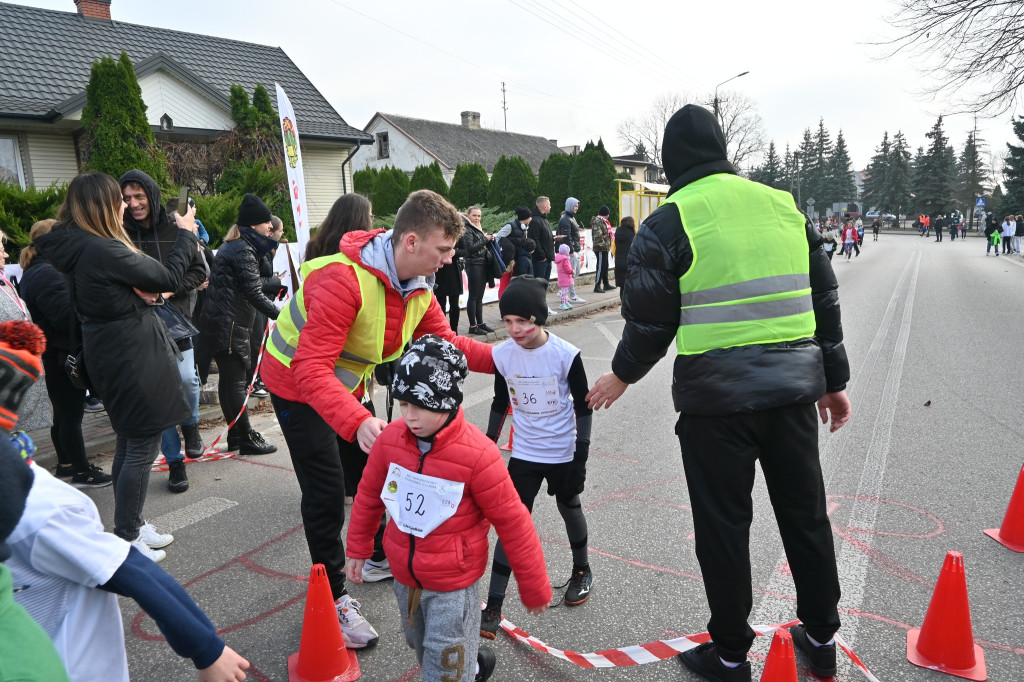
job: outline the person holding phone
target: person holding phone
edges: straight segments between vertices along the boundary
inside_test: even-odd
[[[125,230],[136,248],[164,264],[169,256],[178,231],[173,218],[180,207],[188,208],[188,187],[182,188],[180,196],[170,202],[171,210],[166,210],[161,204],[161,192],[153,179],[141,170],[133,169],[122,175],[119,182],[124,200],[128,207],[124,217]],[[185,443],[185,453],[191,458],[201,457],[205,450],[198,427],[200,384],[196,369],[192,336],[173,338],[178,349],[177,362],[179,378],[191,411],[187,419],[180,424]],[[183,278],[175,291],[159,292],[166,304],[172,306],[191,324],[198,289],[207,279],[206,263],[198,247],[192,254]],[[168,490],[178,493],[188,490],[189,485],[177,427],[173,426],[163,431],[161,449],[169,468]]]

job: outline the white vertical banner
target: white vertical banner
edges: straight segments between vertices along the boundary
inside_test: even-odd
[[[298,253],[292,255],[300,257],[304,254],[310,235],[310,227],[308,223],[304,176],[297,124],[293,108],[284,90],[279,84],[275,83],[278,108],[280,119],[289,190],[297,239]]]

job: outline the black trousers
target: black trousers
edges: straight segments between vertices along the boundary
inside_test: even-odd
[[[59,466],[70,466],[75,473],[83,472],[89,467],[82,430],[85,402],[85,391],[77,388],[72,384],[63,366],[68,352],[54,348],[53,352],[44,353],[42,359],[46,380],[46,390],[53,409],[53,424],[51,428],[51,437],[58,459]]]
[[[749,551],[749,533],[753,512],[751,493],[755,477],[755,460],[760,462],[797,591],[797,615],[815,640],[826,643],[840,626],[837,608],[840,592],[832,533],[826,510],[826,497],[819,459],[817,415],[812,403],[724,417],[681,415],[676,428],[680,443],[695,527],[696,554],[700,564],[711,613],[708,630],[723,659],[742,663],[756,635],[746,622],[753,605]]]
[[[271,393],[271,400],[287,444],[301,492],[300,509],[312,564],[324,563],[334,598],[338,599],[345,591],[345,578],[344,574],[345,554],[341,535],[345,520],[346,470],[342,459],[362,461],[355,475],[360,477],[368,457],[357,444],[343,440],[312,407],[306,404],[287,400]],[[385,557],[382,544],[385,521],[383,517],[381,525],[376,536],[372,560],[381,562]],[[359,481],[357,477],[352,484],[354,490]]]
[[[230,423],[239,413],[245,403],[245,397],[247,386],[246,379],[248,372],[248,364],[236,353],[216,353],[215,357],[219,370],[218,393],[220,405],[226,422]],[[250,431],[249,415],[247,409],[240,417],[229,433],[229,438],[242,436]]]
[[[609,285],[609,252],[603,251],[595,251],[594,253],[597,259],[595,275],[595,289],[604,286],[606,289]]]
[[[449,318],[451,329],[457,334],[460,317],[459,294],[434,293],[443,312],[447,314]]]
[[[482,323],[482,299],[485,292],[487,277],[487,268],[485,264],[468,264],[467,269],[468,289],[467,314],[470,326],[476,326]]]
[[[261,313],[257,311],[254,317],[253,323],[250,329],[250,360],[246,375],[246,388],[252,381],[256,364],[256,359],[258,358],[267,324],[267,317]]]

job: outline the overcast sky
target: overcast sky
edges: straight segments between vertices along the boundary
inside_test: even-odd
[[[484,127],[503,128],[501,82],[506,82],[508,130],[557,139],[560,145],[581,144],[601,136],[612,153],[628,153],[615,132],[621,120],[641,113],[656,96],[673,91],[707,96],[717,84],[745,70],[751,73],[719,89],[739,91],[754,98],[769,138],[780,148],[798,144],[804,127],[816,128],[820,116],[833,136],[842,128],[856,169],[863,169],[885,131],[904,130],[913,148],[926,143],[925,133],[949,105],[914,97],[929,80],[916,69],[909,54],[881,60],[884,50],[869,43],[894,35],[888,19],[895,8],[894,0],[862,0],[858,2],[728,0],[706,3],[678,0],[631,3],[620,0],[325,0],[247,1],[176,0],[167,3],[144,0],[112,0],[111,13],[115,20],[174,28],[282,47],[349,124],[363,129],[375,111],[457,123],[462,110],[480,111]],[[995,120],[978,120],[979,136],[1001,152],[1012,135],[1009,113]],[[968,115],[947,117],[946,131],[958,153],[974,121]],[[17,3],[75,12],[74,0],[12,0]]]

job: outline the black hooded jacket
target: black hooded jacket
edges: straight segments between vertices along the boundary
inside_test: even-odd
[[[166,211],[161,202],[161,192],[153,179],[147,174],[138,170],[130,170],[120,177],[119,184],[123,190],[128,182],[140,184],[144,189],[148,198],[150,210],[150,227],[145,227],[136,222],[129,211],[125,210],[124,221],[125,231],[139,249],[162,263],[166,261],[180,230]],[[206,280],[208,275],[204,256],[197,250],[190,262],[181,283],[168,302],[191,321],[196,297],[196,288]]]
[[[816,401],[825,393],[844,389],[849,378],[849,366],[844,346],[836,279],[822,247],[821,237],[808,221],[806,225],[810,281],[816,325],[814,338],[770,346],[747,346],[716,350],[698,355],[678,355],[674,365],[673,396],[677,412],[722,416]],[[629,280],[622,296],[622,315],[627,321],[611,367],[617,378],[635,384],[661,359],[675,339],[679,325],[681,298],[678,279],[692,266],[693,252],[676,205],[664,203],[641,224],[628,255]],[[663,149],[665,172],[671,183],[670,195],[701,178],[720,173],[737,173],[728,160],[724,135],[711,112],[690,104],[674,114],[666,128]],[[764,249],[772,249],[772,242],[765,242]]]
[[[278,242],[243,226],[240,238],[224,243],[218,250],[199,324],[204,343],[211,354],[238,353],[248,365],[250,361],[250,332],[257,309],[269,319],[277,319],[279,311],[264,292],[259,261],[276,246]]]
[[[528,236],[536,242],[536,249],[533,254],[534,262],[546,261],[553,263],[555,257],[554,236],[546,215],[541,213],[538,207],[534,206],[532,210],[532,219],[528,228]]]
[[[60,272],[70,274],[74,282],[74,305],[82,322],[82,342],[86,368],[97,395],[103,401],[112,425],[119,436],[136,438],[151,437],[190,418],[191,410],[184,394],[177,366],[177,349],[157,313],[133,292],[133,287],[150,292],[176,291],[198,246],[197,238],[186,230],[180,230],[163,264],[113,239],[101,238],[71,224],[58,223],[51,232],[35,239],[37,250]]]

